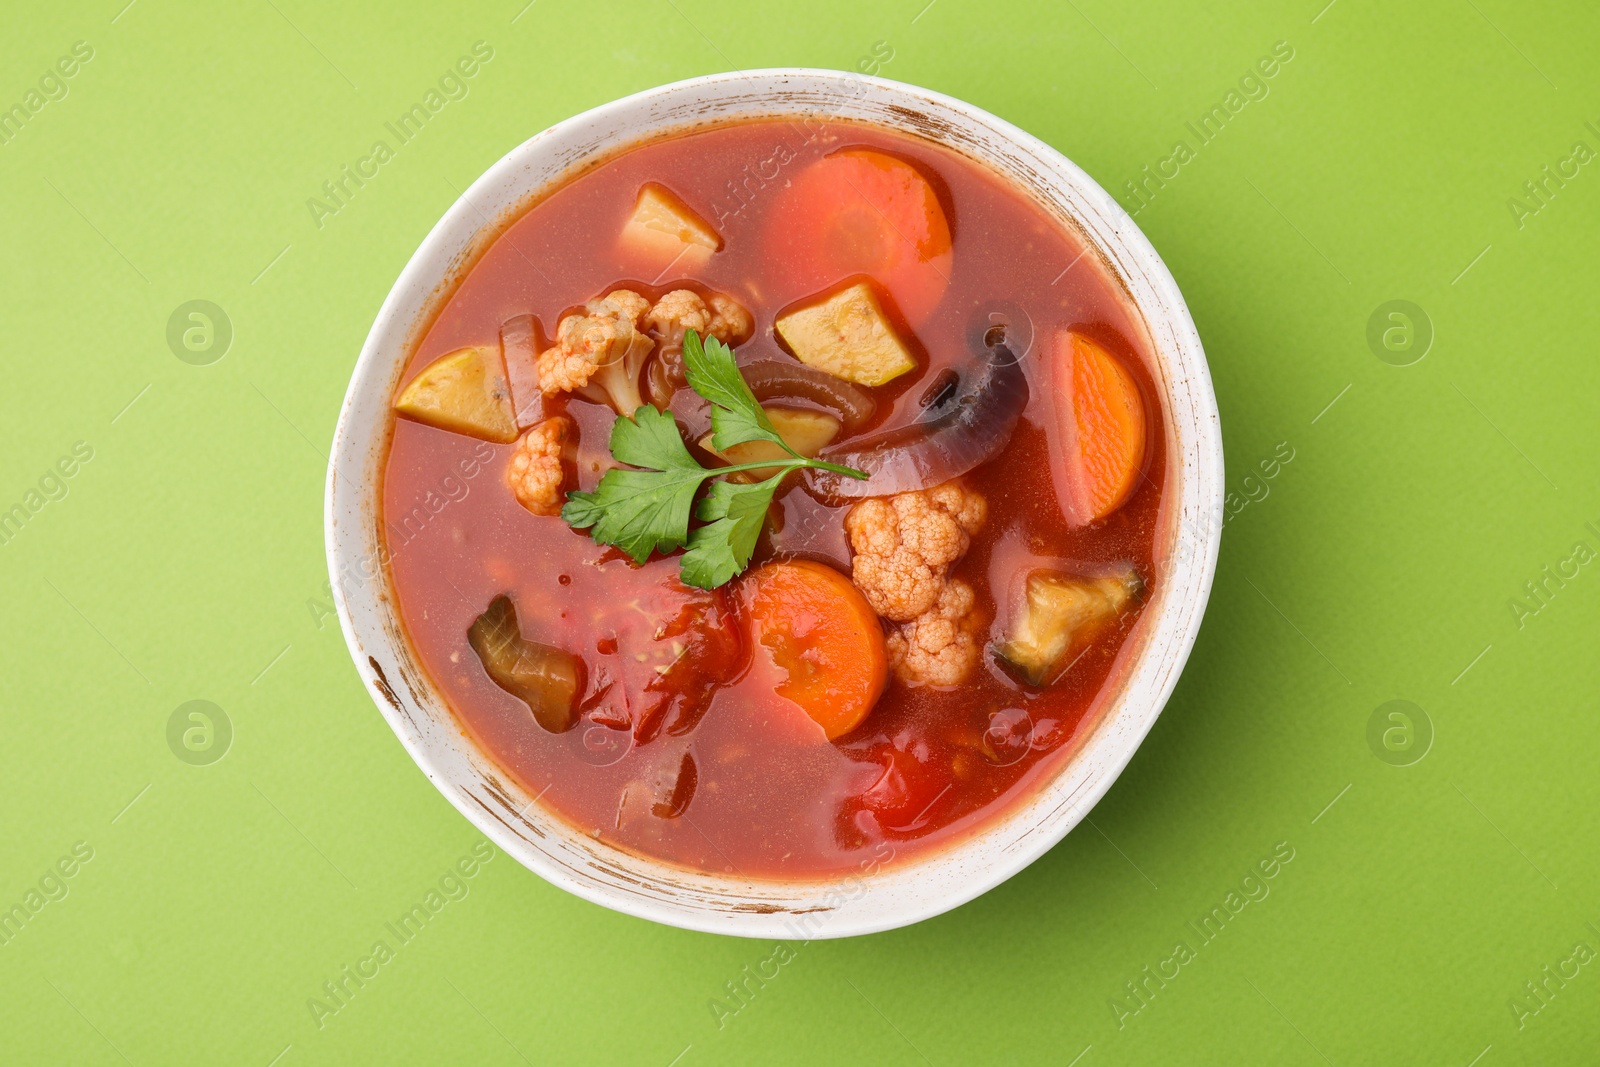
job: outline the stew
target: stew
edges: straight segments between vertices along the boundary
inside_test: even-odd
[[[952,843],[1005,812],[1060,768],[1115,685],[1124,650],[1158,578],[1156,537],[1165,473],[1166,424],[1144,336],[1122,290],[1074,230],[980,163],[907,133],[821,119],[736,123],[646,142],[601,162],[526,207],[469,267],[416,347],[399,389],[382,499],[393,589],[415,654],[477,744],[547,808],[599,841],[690,868],[762,878],[822,877],[903,860]]]

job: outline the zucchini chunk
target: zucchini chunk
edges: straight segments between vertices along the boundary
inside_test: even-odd
[[[997,654],[1032,686],[1047,686],[1055,682],[1096,638],[1112,627],[1143,591],[1143,581],[1131,563],[1113,573],[1099,577],[1084,577],[1037,569],[1027,576],[1023,603],[1005,639],[996,649]]]

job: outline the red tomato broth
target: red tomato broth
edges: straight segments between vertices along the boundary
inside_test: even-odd
[[[519,505],[502,480],[512,445],[492,445],[398,418],[382,487],[391,574],[402,619],[418,658],[475,742],[545,806],[580,830],[618,847],[695,869],[772,878],[822,877],[882,861],[886,841],[896,862],[949,845],[1008,810],[1056,772],[1091,723],[1139,611],[1091,647],[1061,681],[1042,691],[1028,690],[987,654],[968,684],[949,691],[891,683],[862,725],[830,744],[799,708],[773,693],[781,679],[740,630],[735,581],[725,588],[730,637],[705,653],[677,726],[657,721],[647,741],[593,700],[603,675],[618,683],[628,654],[646,669],[666,663],[651,636],[692,594],[676,586],[677,560],[656,558],[638,567],[555,518],[533,516]],[[555,190],[511,224],[461,280],[414,353],[405,378],[459,346],[496,343],[502,321],[531,311],[549,337],[561,312],[624,283],[654,296],[679,284],[726,292],[749,308],[755,336],[735,351],[740,363],[790,358],[771,337],[774,315],[816,291],[763,247],[764,212],[778,205],[787,174],[841,147],[877,147],[919,167],[941,192],[953,239],[947,293],[914,333],[898,322],[925,364],[875,392],[881,403],[871,426],[909,421],[925,384],[945,366],[972,366],[985,312],[999,304],[1027,309],[1036,338],[1024,363],[1032,398],[1006,451],[966,479],[989,499],[989,522],[951,573],[972,583],[994,639],[1002,635],[1019,575],[1032,567],[1075,563],[1085,570],[1131,559],[1151,592],[1165,462],[1165,412],[1123,295],[1079,237],[982,165],[918,138],[857,124],[800,125],[750,121],[641,144]],[[1152,423],[1143,477],[1122,508],[1089,529],[1070,529],[1056,500],[1045,433],[1052,420],[1040,362],[1051,336],[1069,327],[1086,330],[1126,364],[1140,385]],[[473,620],[502,592],[512,597],[524,637],[583,656],[591,678],[576,727],[551,735],[485,673],[464,637]],[[666,185],[720,231],[725,247],[691,277],[639,285],[640,272],[616,255],[616,235],[645,181]],[[818,560],[850,573],[843,506],[829,506],[793,484],[779,496],[783,527],[762,539],[751,565],[792,556]],[[579,459],[568,488],[593,489],[601,474],[613,412],[576,398],[546,406],[576,420]],[[493,454],[472,477],[463,463]]]

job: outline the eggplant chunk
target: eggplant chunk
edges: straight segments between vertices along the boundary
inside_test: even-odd
[[[1095,639],[1112,627],[1143,591],[1143,582],[1131,563],[1114,573],[1098,577],[1084,577],[1038,569],[1027,576],[1023,601],[1005,639],[995,650],[1029,684],[1046,687],[1057,680]]]
[[[511,601],[503,595],[495,598],[487,610],[474,621],[468,632],[469,642],[492,680],[503,689],[525,702],[537,723],[545,729],[557,733],[567,730],[574,722],[574,707],[582,682],[581,662],[576,657],[560,648],[528,641],[522,637]]]
[[[474,347],[457,350],[429,364],[406,387],[395,404],[395,410],[403,416],[446,430],[501,443],[515,441],[517,433],[510,392],[498,347]]]

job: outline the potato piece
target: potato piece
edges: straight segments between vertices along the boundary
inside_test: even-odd
[[[501,443],[515,441],[517,433],[509,389],[498,347],[474,347],[461,349],[442,357],[429,365],[408,384],[395,404],[395,410],[403,416],[443,429]]]
[[[657,184],[647,183],[641,189],[633,212],[621,231],[622,246],[660,269],[675,266],[687,270],[703,267],[712,253],[721,248],[721,238],[712,227],[672,192]]]
[[[810,410],[765,406],[766,413],[781,437],[797,452],[807,458],[814,458],[836,438],[841,428],[840,420],[830,415]],[[700,446],[731,465],[792,458],[782,448],[770,441],[748,441],[719,452],[711,446],[711,434],[706,434],[699,442]],[[775,466],[729,475],[730,480],[749,482],[760,481],[779,473]]]
[[[1142,593],[1142,581],[1135,568],[1130,565],[1115,573],[1094,579],[1041,570],[1029,574],[1026,583],[1024,604],[1010,628],[1009,636],[996,650],[1031,685],[1044,686],[1053,683],[1097,637],[1117,621],[1133,599]]]
[[[775,321],[776,332],[802,362],[836,376],[866,386],[881,385],[916,368],[916,362],[887,319],[871,286],[864,282],[850,286],[819,301],[782,315]]]
[[[806,458],[814,458],[836,438],[841,428],[841,421],[833,415],[811,410],[768,406],[764,408],[773,425],[785,442]]]

